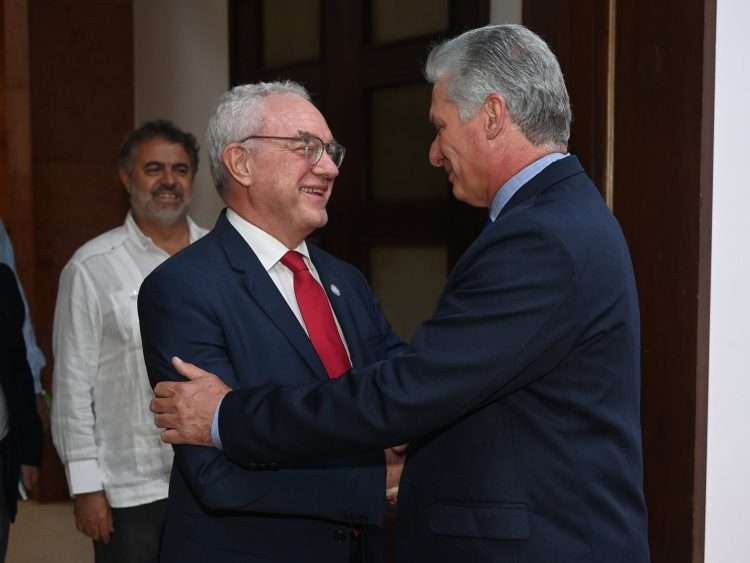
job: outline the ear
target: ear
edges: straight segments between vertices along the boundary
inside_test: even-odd
[[[236,143],[226,146],[222,154],[222,160],[229,174],[242,186],[247,187],[252,183],[252,161],[247,150]]]
[[[504,98],[498,94],[492,92],[485,100],[481,109],[482,114],[484,118],[484,128],[487,140],[494,139],[503,131],[507,117],[507,107]]]
[[[131,190],[130,187],[131,182],[130,179],[130,174],[123,168],[118,169],[118,173],[120,180],[124,187],[129,194]]]

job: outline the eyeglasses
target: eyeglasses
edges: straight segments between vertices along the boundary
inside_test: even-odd
[[[253,139],[268,140],[283,140],[296,141],[302,144],[299,148],[304,150],[304,157],[308,164],[312,166],[316,165],[322,157],[324,149],[338,169],[341,167],[346,151],[345,147],[334,140],[329,143],[324,143],[322,139],[305,131],[299,131],[298,137],[271,136],[255,135],[248,136],[237,142],[240,144]]]

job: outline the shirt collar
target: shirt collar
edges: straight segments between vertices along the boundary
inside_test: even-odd
[[[497,218],[502,210],[519,189],[537,175],[545,168],[554,162],[569,155],[557,152],[553,152],[544,156],[523,168],[517,173],[504,183],[495,195],[491,204],[489,214],[490,220],[494,222]]]
[[[132,210],[128,210],[124,225],[129,237],[139,246],[145,250],[151,250],[156,249],[163,253],[163,250],[153,243],[152,239],[143,233],[133,217]],[[188,216],[186,218],[189,230],[190,243],[194,242],[201,236],[200,229],[196,223]]]
[[[151,249],[156,247],[150,237],[146,236],[137,224],[133,216],[132,211],[128,211],[125,222],[125,227],[130,239],[134,241],[139,246],[144,250]]]
[[[192,243],[199,239],[206,232],[194,222],[189,215],[186,218],[188,224],[189,230],[190,242]]]
[[[242,217],[230,208],[228,208],[226,215],[228,221],[234,227],[256,255],[266,271],[268,271],[281,260],[281,259],[289,250],[282,242]],[[309,268],[310,262],[309,251],[304,240],[294,250],[298,252],[304,256]]]

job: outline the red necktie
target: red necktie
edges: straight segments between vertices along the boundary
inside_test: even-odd
[[[308,269],[301,254],[295,251],[289,251],[282,257],[281,262],[293,272],[295,296],[305,323],[309,337],[330,378],[337,378],[350,369],[351,365],[345,348],[340,336],[326,295],[321,285],[317,282]]]

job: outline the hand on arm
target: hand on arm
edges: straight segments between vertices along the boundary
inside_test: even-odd
[[[377,451],[372,454],[373,471],[363,471],[357,479],[341,478],[342,472],[347,473],[350,469],[333,469],[329,467],[310,467],[302,469],[291,469],[268,465],[253,464],[243,467],[230,462],[221,451],[211,447],[196,447],[185,442],[210,445],[208,435],[201,436],[203,431],[210,433],[212,411],[229,388],[211,374],[188,363],[174,360],[173,365],[179,374],[186,377],[189,381],[160,381],[155,388],[156,396],[150,408],[156,413],[157,426],[173,428],[163,434],[165,441],[182,440],[175,448],[175,467],[190,486],[200,503],[208,510],[235,511],[254,511],[272,514],[295,515],[319,515],[324,518],[348,521],[353,513],[364,513],[371,517],[377,514],[377,501],[382,499],[382,488],[382,474],[379,470]],[[205,428],[198,430],[195,441],[191,424],[182,425],[179,418],[191,419],[192,408],[180,399],[181,390],[195,389],[195,393],[187,393],[185,401],[192,402],[196,396],[213,394],[194,382],[200,379],[217,393],[205,412]],[[153,370],[163,374],[166,367],[162,366]],[[224,377],[230,380],[235,378],[225,370]],[[327,495],[320,491],[331,491]]]
[[[74,500],[74,511],[77,529],[95,541],[103,543],[109,543],[113,527],[111,509],[103,490],[94,492],[78,494]]]
[[[164,432],[164,441],[175,442],[175,470],[184,480],[200,504],[208,510],[240,512],[250,511],[268,514],[314,516],[331,520],[350,521],[353,514],[363,514],[368,521],[376,521],[383,510],[383,453],[376,448],[366,457],[358,456],[355,477],[350,466],[332,468],[327,464],[301,468],[249,462],[243,466],[230,462],[221,450],[211,447],[210,428],[215,407],[233,386],[256,379],[252,365],[233,364],[228,354],[226,327],[217,322],[219,316],[211,302],[204,302],[205,291],[174,292],[168,268],[145,280],[139,294],[139,315],[146,364],[156,397],[151,406],[158,426],[175,430]],[[205,391],[196,381],[195,374],[207,375],[203,383],[211,383],[218,392],[206,411],[203,429],[194,440],[185,436],[187,426],[179,421],[180,416],[194,423],[190,404]],[[189,359],[220,378],[215,378],[187,363],[170,360],[175,355]]]
[[[216,376],[176,357],[171,361],[178,372],[190,381],[184,382],[163,381],[157,384],[154,390],[155,396],[150,405],[151,410],[155,415],[155,422],[158,427],[164,429],[161,435],[164,442],[175,444],[188,444],[212,446],[211,427],[214,413],[220,401],[231,389]]]

